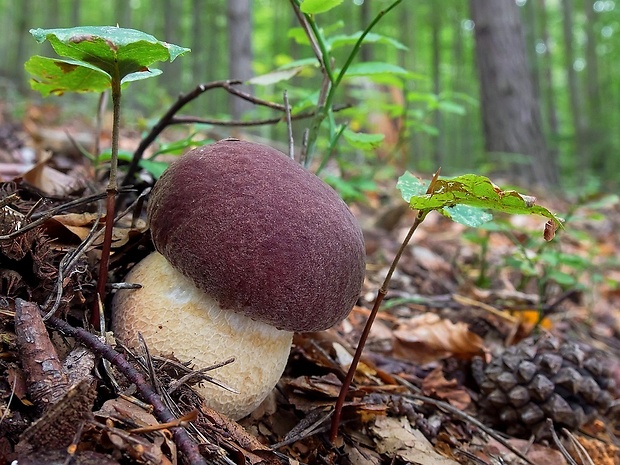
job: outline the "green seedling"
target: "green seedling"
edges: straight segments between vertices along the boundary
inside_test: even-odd
[[[501,190],[486,177],[477,175],[465,175],[452,178],[439,178],[439,170],[430,181],[423,181],[407,172],[399,179],[397,186],[403,198],[418,213],[398,251],[378,292],[371,312],[360,338],[359,343],[344,381],[337,401],[332,419],[330,437],[333,443],[337,436],[343,405],[372,325],[384,298],[387,293],[392,276],[401,257],[413,234],[431,211],[436,211],[452,220],[468,226],[479,227],[493,218],[486,210],[498,211],[513,214],[535,214],[548,218],[542,235],[547,242],[553,238],[557,229],[563,227],[562,221],[546,208],[536,205],[534,197],[523,195],[513,190]]]
[[[40,56],[33,56],[25,63],[25,68],[33,77],[30,82],[32,87],[44,96],[52,95],[61,95],[67,92],[101,92],[111,89],[113,108],[113,124],[109,182],[106,190],[107,194],[105,230],[100,269],[97,287],[97,296],[99,301],[103,300],[105,288],[114,219],[115,200],[118,190],[117,175],[121,101],[121,89],[130,82],[159,75],[162,71],[149,68],[154,62],[172,60],[178,56],[187,53],[189,49],[159,41],[155,37],[140,31],[115,27],[77,27],[64,29],[33,29],[29,31],[40,44],[48,40],[57,54],[63,58],[52,58]],[[99,323],[99,302],[97,301],[90,321],[97,327]]]
[[[348,129],[346,123],[337,123],[335,114],[334,103],[337,91],[346,78],[367,77],[412,78],[413,74],[398,66],[383,62],[370,62],[354,63],[362,44],[368,43],[378,43],[406,51],[404,45],[394,39],[370,32],[383,17],[398,5],[403,0],[398,0],[391,3],[377,15],[365,29],[349,35],[334,33],[341,25],[322,28],[316,17],[331,10],[341,4],[343,0],[290,0],[301,26],[290,30],[288,35],[299,44],[310,47],[315,57],[291,61],[272,72],[250,79],[249,84],[264,86],[272,86],[277,83],[287,81],[299,75],[313,74],[316,67],[320,68],[323,78],[320,90],[309,93],[303,90],[294,96],[295,89],[291,89],[291,94],[296,98],[296,104],[292,106],[291,112],[293,116],[312,108],[316,110],[309,126],[307,137],[301,156],[301,160],[307,168],[314,158],[319,133],[324,121],[328,129],[327,146],[318,171],[322,169],[334,153],[341,138],[353,147],[364,150],[371,150],[379,145],[385,137],[381,134],[366,134]],[[337,66],[336,54],[344,52],[345,56],[341,66]]]

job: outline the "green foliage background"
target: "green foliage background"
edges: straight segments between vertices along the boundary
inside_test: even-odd
[[[400,145],[384,146],[378,161],[375,153],[343,148],[342,163],[349,166],[368,166],[372,175],[380,166],[393,165],[399,173],[403,168],[432,172],[441,164],[446,175],[472,171],[483,174],[502,169],[506,162],[501,155],[490,157],[483,152],[483,136],[477,102],[479,92],[474,57],[474,40],[467,2],[462,0],[406,1],[382,20],[373,32],[394,38],[407,49],[379,42],[364,46],[360,60],[381,61],[399,66],[413,73],[405,78],[381,76],[372,80],[350,80],[338,94],[336,103],[351,102],[358,106],[342,113],[352,129],[371,132],[376,129],[370,122],[378,114],[404,118],[405,128]],[[558,153],[566,187],[617,188],[620,183],[620,89],[618,85],[620,9],[613,1],[575,0],[520,1],[525,36],[540,99],[548,144]],[[33,54],[50,55],[27,34],[31,27],[67,27],[83,25],[116,25],[142,30],[164,40],[193,49],[191,55],[162,67],[164,75],[142,84],[139,92],[128,92],[125,103],[137,112],[152,116],[160,115],[180,92],[188,91],[199,83],[228,78],[226,2],[207,0],[121,0],[102,2],[91,0],[52,0],[44,2],[0,0],[0,26],[5,40],[0,45],[0,100],[10,103],[8,108],[18,111],[22,95],[30,95],[22,64]],[[258,76],[293,61],[313,57],[309,47],[293,39],[298,24],[287,0],[256,0],[252,2],[254,70]],[[327,36],[354,33],[362,29],[389,1],[377,0],[346,0],[339,6],[318,18]],[[292,106],[299,103],[310,92],[318,91],[321,76],[306,69],[289,83],[254,88],[263,97],[281,101],[283,88],[288,88]],[[212,91],[191,105],[189,112],[202,117],[228,117],[228,94]],[[577,71],[584,132],[576,132],[566,76],[568,66]],[[574,61],[567,64],[564,30],[563,2],[571,2]],[[285,140],[284,127],[252,129],[268,139]],[[374,91],[382,85],[404,94],[405,113],[387,92]],[[587,173],[577,171],[579,157],[588,159]],[[245,116],[253,119],[267,115],[268,110],[257,110]],[[545,74],[550,72],[552,87],[545,85]],[[552,127],[552,113],[557,117],[557,129]],[[359,169],[353,175],[366,175]],[[90,103],[94,97],[82,97]]]

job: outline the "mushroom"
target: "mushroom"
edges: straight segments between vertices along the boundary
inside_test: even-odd
[[[199,369],[234,356],[236,362],[218,369],[215,377],[240,392],[236,394],[209,384],[199,389],[209,406],[234,419],[240,419],[255,409],[274,387],[283,372],[290,350],[293,332],[316,331],[330,328],[348,315],[360,293],[365,271],[365,256],[362,232],[350,210],[334,190],[284,154],[268,146],[231,139],[194,149],[170,165],[154,187],[147,209],[155,251],[134,267],[125,280],[142,284],[141,290],[119,290],[113,301],[113,327],[116,337],[134,347],[139,331],[152,351],[161,354],[173,354],[178,360],[189,360]]]

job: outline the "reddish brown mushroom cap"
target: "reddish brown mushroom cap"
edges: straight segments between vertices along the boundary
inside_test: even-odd
[[[226,308],[288,331],[307,331],[327,329],[346,317],[359,295],[364,276],[364,245],[360,227],[346,205],[334,190],[281,152],[264,145],[229,139],[192,150],[169,167],[154,187],[148,208],[153,240],[156,248],[177,269]]]

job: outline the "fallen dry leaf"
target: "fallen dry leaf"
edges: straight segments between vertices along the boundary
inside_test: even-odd
[[[424,394],[430,397],[433,397],[448,401],[451,405],[463,411],[471,402],[471,397],[463,387],[459,387],[458,383],[455,379],[451,380],[447,380],[444,375],[441,367],[437,367],[428,375],[424,379],[421,387]]]
[[[470,331],[465,323],[454,323],[431,313],[426,313],[408,320],[394,331],[394,337],[393,352],[394,356],[413,361],[417,363],[423,364],[453,356],[460,358],[469,359],[474,356],[482,354],[484,350],[483,341],[478,335]]]
[[[74,178],[46,165],[51,158],[51,153],[47,152],[43,157],[22,176],[25,181],[47,194],[60,196],[68,194],[79,186],[79,182]]]
[[[412,428],[409,422],[406,418],[378,417],[369,430],[375,439],[377,453],[385,454],[391,458],[397,458],[408,463],[413,463],[421,465],[457,465],[458,463],[437,453],[434,447],[421,432],[416,429]]]

